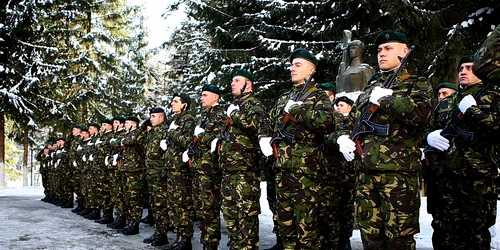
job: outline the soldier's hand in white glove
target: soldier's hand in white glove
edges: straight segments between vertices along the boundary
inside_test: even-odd
[[[369,98],[370,102],[376,105],[380,106],[379,99],[385,96],[390,96],[393,94],[393,90],[391,89],[382,88],[378,86],[374,88]]]
[[[114,154],[113,157],[112,165],[115,166],[117,165],[117,159],[119,155],[118,154]]]
[[[263,154],[267,157],[272,155],[273,153],[273,149],[270,142],[271,142],[271,137],[261,137],[259,141],[260,148]]]
[[[462,99],[459,104],[459,108],[462,113],[465,114],[466,110],[472,106],[477,106],[477,103],[473,96],[469,94]]]
[[[442,130],[436,130],[428,134],[427,139],[427,141],[428,145],[441,151],[444,151],[448,149],[450,145],[449,144],[449,140],[440,134]]]
[[[294,106],[298,106],[303,104],[303,102],[302,101],[298,101],[288,100],[287,104],[285,105],[284,110],[287,113],[289,113],[289,109]]]
[[[83,155],[82,159],[85,163],[87,160],[87,159],[86,155]]]
[[[232,114],[232,113],[237,110],[240,110],[239,106],[234,104],[231,104],[227,109],[226,114],[230,119]]]
[[[91,154],[88,159],[91,161],[93,161],[94,160],[93,155],[94,154]]]
[[[77,167],[77,165],[76,161],[73,161],[73,166],[76,167]]]
[[[169,126],[168,132],[169,131],[175,130],[179,127],[176,123],[175,125],[175,121],[172,121]]]
[[[194,136],[199,137],[200,134],[205,132],[205,129],[201,128],[200,126],[196,126],[194,130]]]
[[[356,149],[356,147],[354,141],[351,140],[348,135],[342,135],[337,139],[337,143],[339,146],[339,151],[343,154],[345,159],[348,161],[352,161],[354,158],[354,152]]]
[[[109,156],[107,155],[106,154],[105,160],[105,164],[106,166],[109,165],[109,159],[108,161]]]
[[[217,147],[218,138],[216,138],[212,140],[211,144],[211,148],[210,152],[212,153],[215,152],[215,151]]]
[[[160,148],[165,151],[166,149],[167,151],[167,146],[168,148],[166,141],[166,139],[164,139],[160,141]]]
[[[186,163],[187,161],[188,163],[189,158],[188,154],[188,150],[187,150],[183,152],[182,157],[182,162]]]

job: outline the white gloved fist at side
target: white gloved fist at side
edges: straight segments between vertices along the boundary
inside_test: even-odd
[[[187,150],[183,152],[182,157],[182,162],[186,163],[187,161],[188,163],[189,158],[188,154],[188,150]]]
[[[261,137],[259,141],[260,148],[263,154],[267,157],[272,155],[273,153],[273,149],[271,145],[271,137]]]
[[[194,130],[194,136],[199,137],[200,134],[205,132],[205,129],[201,128],[200,126],[196,126]]]
[[[472,106],[477,106],[477,103],[473,96],[469,94],[470,95],[465,96],[460,102],[458,108],[459,106],[460,111],[464,114],[465,114],[466,110]]]
[[[444,137],[440,134],[442,130],[436,130],[428,134],[427,139],[427,141],[428,145],[441,151],[444,151],[448,149],[450,145],[448,139]]]
[[[348,161],[352,161],[354,158],[354,152],[356,149],[356,144],[350,139],[348,135],[342,135],[337,139],[337,143],[339,146],[339,150],[344,156],[344,158]]]
[[[385,96],[390,96],[393,94],[393,90],[391,89],[382,88],[378,86],[376,86],[373,90],[369,98],[370,102],[376,105],[380,106],[379,99]]]
[[[164,139],[160,141],[160,148],[165,151],[166,149],[167,151],[168,144],[167,146],[166,139]]]
[[[298,106],[303,104],[303,102],[302,101],[298,101],[288,100],[287,104],[285,105],[284,110],[287,113],[289,113],[289,109],[293,107],[294,106]]]
[[[215,151],[217,147],[218,138],[216,138],[212,140],[211,144],[211,148],[210,152],[212,153],[215,152]]]

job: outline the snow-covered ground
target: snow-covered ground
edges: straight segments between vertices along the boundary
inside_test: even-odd
[[[126,236],[119,234],[114,230],[108,228],[104,225],[98,224],[71,213],[70,209],[65,209],[40,201],[43,196],[43,187],[14,187],[9,188],[0,188],[0,231],[2,235],[0,239],[0,249],[95,249],[157,249],[141,242],[143,239],[150,236],[153,232],[152,228],[148,225],[141,224],[140,235]],[[260,216],[260,245],[262,249],[272,246],[275,239],[272,229],[272,215],[266,202],[265,183],[263,181],[261,202],[262,212]],[[421,233],[416,235],[417,249],[432,249],[432,229],[430,225],[432,218],[426,211],[426,198],[423,196],[420,217]],[[497,217],[497,223],[492,229],[492,249],[500,249],[500,234],[495,237],[495,232],[500,232],[500,222]],[[351,240],[353,249],[362,249],[359,231],[355,230]],[[199,243],[199,231],[196,229],[193,241],[193,249],[203,249]],[[224,228],[220,249],[226,249],[227,235]],[[172,234],[168,236],[172,243],[176,236]]]

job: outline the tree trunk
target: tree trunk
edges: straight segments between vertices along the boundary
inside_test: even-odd
[[[25,129],[24,131],[23,150],[23,187],[29,186],[28,185],[28,178],[29,174],[28,167],[28,129]]]
[[[5,117],[3,113],[0,113],[0,187],[4,187],[6,186],[5,179]]]

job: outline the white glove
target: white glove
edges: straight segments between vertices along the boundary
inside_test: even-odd
[[[112,163],[114,167],[115,165],[116,167],[117,163],[118,154],[114,154],[113,157],[113,162]]]
[[[370,96],[370,102],[376,105],[380,106],[379,99],[385,96],[390,96],[393,94],[393,90],[391,89],[386,89],[378,86],[374,88]]]
[[[109,165],[109,161],[108,160],[109,156],[107,155],[106,154],[105,161],[105,165],[108,166]]]
[[[55,165],[57,168],[59,166],[61,159],[58,159]]]
[[[440,134],[442,130],[436,130],[428,134],[427,138],[427,142],[430,146],[435,148],[441,151],[444,151],[448,149],[450,145],[449,144],[449,140]]]
[[[76,167],[77,167],[77,165],[76,161],[73,161],[73,166]]]
[[[188,154],[188,150],[187,150],[183,152],[182,157],[182,162],[186,163],[187,161],[188,163],[189,158]]]
[[[471,107],[472,106],[477,106],[477,103],[473,96],[469,94],[463,98],[459,104],[459,108],[462,113],[465,113],[467,109]]]
[[[83,155],[82,159],[85,163],[87,160],[87,159],[86,155]]]
[[[200,134],[205,132],[205,129],[201,128],[200,126],[196,126],[194,130],[194,136],[198,137]]]
[[[339,146],[339,150],[344,156],[344,158],[348,161],[352,161],[354,158],[354,152],[356,148],[354,141],[351,140],[348,135],[342,135],[337,139],[337,143]]]
[[[267,157],[272,155],[273,153],[273,149],[271,145],[271,137],[261,137],[259,141],[260,148],[263,154]]]
[[[83,149],[80,144],[77,148],[77,151],[79,151]]]
[[[238,105],[231,104],[227,109],[226,113],[229,118],[231,118],[232,111],[233,112],[237,110],[241,110],[240,109]]]
[[[167,147],[168,147],[166,143],[166,139],[164,139],[160,141],[160,148],[165,151],[166,149],[167,151]]]
[[[176,125],[175,122],[176,121],[172,121],[170,124],[168,131],[176,130],[179,126],[180,125]]]
[[[288,100],[287,104],[285,105],[284,110],[287,113],[289,113],[289,109],[294,106],[301,105],[304,103],[302,101],[298,101],[298,102],[292,100]]]
[[[97,145],[103,142],[103,141],[100,140],[100,138],[98,138],[95,143],[95,145]]]
[[[89,157],[89,161],[93,161],[94,160],[93,155],[92,153]]]
[[[217,146],[218,138],[216,138],[212,140],[211,144],[211,148],[210,152],[212,153],[215,152]]]
[[[112,138],[111,140],[110,138],[110,143],[111,143],[117,140],[116,138]]]

